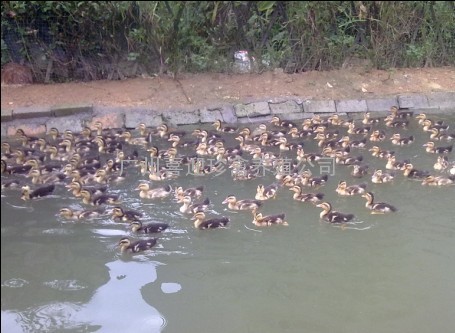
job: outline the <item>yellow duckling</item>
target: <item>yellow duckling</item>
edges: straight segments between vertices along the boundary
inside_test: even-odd
[[[236,196],[230,195],[221,203],[224,204],[228,204],[228,208],[232,210],[251,210],[254,212],[260,207],[262,206],[262,202],[258,200],[244,199],[246,200],[237,200]]]
[[[253,224],[260,227],[266,226],[277,225],[281,225],[288,226],[289,224],[285,220],[286,216],[285,213],[278,214],[274,215],[262,216],[261,212],[253,215],[254,216],[253,220]]]
[[[385,183],[392,182],[394,178],[394,175],[390,173],[383,172],[381,169],[377,169],[373,174],[371,179],[373,183],[379,184],[380,183]]]
[[[367,208],[371,210],[371,214],[382,214],[392,212],[396,212],[397,210],[395,207],[387,203],[374,203],[374,196],[372,192],[367,192],[361,196],[365,198],[366,198],[367,201],[365,205]]]
[[[337,211],[333,211],[332,208],[331,204],[328,202],[324,202],[317,205],[315,206],[322,208],[323,210],[320,214],[320,218],[325,220],[331,223],[340,223],[347,222],[351,221],[354,217],[354,215],[353,214],[349,214],[341,213]]]
[[[208,229],[225,228],[230,221],[230,219],[226,217],[207,219],[209,220],[204,220],[206,216],[204,212],[198,212],[190,219],[195,221],[194,222],[194,227],[198,229]]]
[[[363,194],[365,191],[367,185],[365,184],[354,185],[348,186],[347,185],[346,181],[340,181],[336,190],[335,190],[339,195],[346,196],[352,196],[358,194]]]
[[[129,251],[132,253],[136,253],[148,250],[155,246],[157,242],[157,239],[155,238],[145,240],[141,240],[133,242],[132,243],[130,239],[126,237],[120,240],[118,244],[120,247],[122,253],[125,252]]]
[[[149,184],[145,183],[142,183],[135,189],[140,191],[138,195],[142,198],[149,199],[161,198],[165,198],[167,197],[171,194],[172,190],[172,189],[170,185],[166,185],[165,187],[161,187],[153,189],[150,189]]]

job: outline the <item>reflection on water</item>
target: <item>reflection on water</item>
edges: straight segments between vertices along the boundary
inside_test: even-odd
[[[337,211],[356,214],[354,221],[344,227],[331,225],[318,219],[321,209],[308,204],[294,201],[288,188],[279,188],[277,198],[265,202],[260,211],[265,215],[285,212],[290,226],[254,227],[250,212],[229,211],[221,202],[231,193],[242,199],[253,198],[259,184],[268,185],[276,181],[273,174],[247,181],[232,181],[229,171],[217,176],[186,176],[167,182],[173,186],[190,187],[204,185],[204,195],[213,202],[207,215],[211,217],[228,216],[232,221],[225,230],[196,231],[189,216],[179,212],[180,205],[171,199],[153,200],[140,199],[136,187],[144,177],[133,167],[127,167],[128,177],[126,182],[110,185],[109,192],[122,195],[122,207],[143,211],[143,223],[166,222],[171,227],[158,236],[158,244],[153,250],[138,255],[120,254],[117,245],[120,237],[145,238],[131,232],[126,223],[113,220],[108,216],[78,221],[63,219],[55,215],[63,206],[78,210],[89,208],[62,187],[57,187],[52,197],[23,202],[19,190],[3,190],[1,201],[1,299],[2,331],[11,332],[259,332],[448,332],[455,326],[455,320],[449,310],[455,308],[455,290],[452,286],[455,275],[455,226],[453,219],[454,187],[429,187],[404,177],[398,171],[394,182],[387,184],[373,184],[368,178],[356,179],[350,176],[351,169],[337,164],[334,175],[320,190]],[[388,141],[378,144],[384,149],[396,149],[398,159],[410,158],[419,169],[434,171],[435,156],[425,153],[422,146],[429,138],[413,120],[408,130],[383,128],[388,136],[395,131],[416,137],[414,145],[396,148]],[[398,212],[387,215],[371,215],[362,197],[339,197],[334,190],[341,179],[353,184],[366,183],[377,199],[397,206]],[[367,150],[355,150],[371,168],[384,168],[385,161],[373,158]],[[318,149],[312,140],[304,140],[307,150]],[[452,127],[455,117],[439,116]],[[234,140],[228,140],[226,146],[234,145]],[[152,181],[153,187],[163,184]]]

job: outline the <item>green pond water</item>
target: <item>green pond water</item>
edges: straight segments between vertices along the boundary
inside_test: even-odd
[[[354,222],[342,227],[319,220],[320,208],[292,200],[292,192],[285,187],[279,188],[276,199],[265,201],[260,210],[264,215],[285,213],[289,226],[256,227],[252,223],[252,213],[229,211],[221,202],[231,193],[241,199],[254,198],[258,184],[268,185],[276,181],[274,173],[267,170],[261,178],[234,182],[228,169],[218,175],[195,176],[187,174],[187,166],[181,166],[180,177],[174,180],[152,183],[152,187],[168,184],[186,187],[204,185],[204,195],[212,201],[207,217],[227,216],[231,221],[227,229],[199,230],[194,228],[191,216],[179,212],[180,205],[171,198],[160,200],[140,199],[135,187],[146,178],[134,167],[126,167],[127,179],[119,184],[111,184],[109,192],[122,196],[122,207],[144,212],[143,222],[168,222],[171,228],[153,236],[158,238],[157,246],[151,250],[137,254],[120,253],[117,243],[124,235],[139,240],[147,237],[132,233],[125,222],[117,222],[107,217],[86,221],[68,221],[56,215],[63,206],[78,209],[89,208],[59,184],[52,196],[25,202],[20,199],[20,190],[2,190],[1,205],[1,327],[3,332],[266,332],[378,332],[451,332],[455,326],[455,186],[432,187],[407,178],[398,170],[394,182],[387,184],[372,184],[371,170],[385,167],[386,160],[373,158],[368,150],[351,149],[355,156],[363,155],[365,164],[370,165],[370,174],[360,179],[352,178],[349,167],[336,165],[326,185],[318,189],[337,211],[355,214]],[[433,169],[436,155],[426,153],[422,146],[429,138],[413,118],[408,129],[377,127],[386,131],[388,137],[395,132],[415,136],[415,143],[405,147],[393,146],[389,140],[377,143],[367,142],[367,149],[374,145],[395,150],[398,159],[410,159],[416,168],[448,176]],[[377,200],[393,204],[399,211],[386,215],[371,215],[362,197],[340,197],[335,190],[340,180],[346,180],[348,185],[366,182]],[[451,115],[430,115],[449,124],[453,133],[455,117]],[[316,151],[316,142],[305,138],[305,152]],[[314,175],[319,175],[319,167],[307,165]],[[157,138],[155,143],[163,147],[169,142]],[[234,144],[233,135],[227,135],[227,146]],[[451,142],[441,141],[436,144],[448,146]],[[295,152],[285,152],[285,156],[294,157]],[[451,162],[454,158],[453,152],[447,156]],[[179,149],[179,155],[190,151]],[[11,179],[2,175],[2,182]],[[245,124],[252,128],[257,124]],[[276,147],[268,149],[278,152]]]

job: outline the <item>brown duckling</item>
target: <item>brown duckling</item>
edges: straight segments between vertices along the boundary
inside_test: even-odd
[[[257,188],[257,192],[255,196],[256,201],[257,200],[262,200],[275,199],[277,194],[278,186],[277,184],[272,184],[266,187],[264,185],[260,184]]]
[[[273,116],[270,122],[272,124],[279,127],[283,127],[288,128],[297,127],[295,123],[291,121],[283,120],[282,120],[277,116]]]
[[[348,186],[347,185],[346,181],[340,181],[336,190],[335,190],[339,195],[346,196],[351,196],[365,193],[365,190],[367,186],[367,184],[352,185]]]
[[[221,132],[230,133],[234,133],[238,131],[238,129],[234,127],[230,127],[224,126],[223,125],[221,120],[216,120],[213,124],[217,131]]]
[[[426,177],[430,175],[428,171],[422,171],[415,169],[411,163],[409,163],[405,165],[404,172],[404,176],[411,178],[421,179]]]
[[[407,128],[409,122],[408,120],[400,119],[396,120],[393,116],[387,116],[385,119],[385,125],[388,127],[403,128]]]
[[[426,152],[430,153],[439,154],[448,154],[452,151],[453,147],[453,145],[444,147],[440,146],[441,147],[436,147],[434,142],[430,141],[423,145],[423,147],[426,147]]]
[[[32,168],[32,166],[30,165],[10,166],[8,166],[6,161],[2,159],[1,162],[1,174],[25,174],[30,172]]]
[[[104,212],[101,210],[79,210],[77,211],[66,207],[59,210],[59,216],[63,217],[63,218],[71,220],[90,219],[95,218],[101,216]]]
[[[55,186],[54,184],[50,184],[50,185],[43,186],[35,189],[36,190],[31,191],[29,186],[27,185],[22,187],[22,194],[21,199],[25,201],[37,198],[40,198],[49,195],[55,190]]]
[[[298,185],[293,186],[288,189],[293,192],[294,192],[293,197],[294,200],[304,202],[310,202],[314,204],[315,204],[323,200],[324,196],[324,193],[301,193],[303,192],[302,188]]]
[[[408,111],[400,110],[397,106],[393,106],[390,108],[391,116],[394,118],[408,118],[413,116],[414,112],[412,111]]]
[[[392,144],[402,146],[412,144],[414,141],[414,136],[411,135],[411,136],[403,138],[401,136],[399,133],[395,133],[390,139],[391,139]]]
[[[205,212],[208,208],[210,204],[210,202],[209,198],[206,198],[203,202],[199,203],[192,203],[192,198],[189,196],[185,196],[182,201],[183,203],[179,210],[182,213],[194,214],[198,212]]]
[[[324,202],[317,205],[315,206],[322,208],[323,210],[320,214],[320,218],[325,220],[331,223],[340,223],[347,222],[351,221],[354,217],[354,215],[353,214],[349,214],[341,213],[337,211],[333,211],[332,208],[331,204],[328,202]]]
[[[285,221],[286,216],[285,213],[278,214],[274,215],[262,216],[262,214],[260,213],[255,213],[252,222],[257,226],[261,227],[266,226],[276,225],[280,225],[289,226],[288,222]]]
[[[237,200],[236,196],[230,195],[221,203],[224,204],[228,204],[228,208],[232,210],[251,210],[255,212],[258,208],[262,206],[262,202],[258,200],[244,199],[246,200]]]
[[[155,222],[144,225],[143,225],[141,221],[135,220],[137,221],[133,221],[129,224],[133,232],[146,233],[159,233],[169,228],[169,224],[162,222]]]
[[[447,169],[449,166],[449,164],[447,156],[445,156],[439,155],[437,161],[433,166],[435,170],[441,171]]]
[[[38,169],[32,169],[27,176],[32,178],[32,183],[35,184],[57,183],[61,184],[66,178],[66,175],[61,173],[58,174],[42,175],[40,170]]]
[[[372,152],[372,156],[384,159],[394,155],[396,151],[382,150],[377,146],[374,146],[368,150],[371,152]]]
[[[422,182],[422,185],[437,186],[441,186],[450,185],[454,184],[455,176],[448,177],[438,176],[428,175],[430,176],[425,177]]]
[[[422,125],[423,125],[422,129],[427,132],[433,131],[431,130],[434,129],[438,129],[440,133],[441,132],[445,132],[449,129],[449,125],[444,124],[443,122],[437,123],[429,119],[427,119],[423,121]]]
[[[374,171],[374,172],[371,179],[373,183],[379,184],[380,183],[385,183],[392,182],[394,178],[394,175],[390,173],[383,172],[381,169],[378,169]]]
[[[194,222],[194,227],[198,229],[208,229],[225,228],[230,221],[230,219],[226,217],[207,219],[209,220],[204,220],[206,216],[204,212],[198,212],[190,219],[195,221]]]
[[[371,135],[370,134],[369,140],[373,142],[380,142],[385,140],[386,139],[386,135],[384,131],[378,130],[374,130]]]
[[[81,182],[77,180],[73,181],[69,184],[65,186],[69,190],[67,191],[72,191],[72,194],[76,197],[81,197],[80,192],[84,189],[89,190],[93,196],[102,194],[106,192],[108,188],[108,186],[104,185],[105,186],[87,187],[83,187]]]
[[[120,247],[122,253],[125,252],[129,251],[132,253],[136,253],[145,251],[150,249],[156,245],[158,239],[154,238],[145,240],[141,240],[133,242],[129,239],[129,238],[125,237],[120,240],[118,244]]]
[[[357,140],[351,141],[350,137],[349,136],[345,136],[338,141],[341,145],[341,147],[346,147],[348,146],[354,148],[365,148],[367,140],[366,138],[365,138],[361,140]]]
[[[165,185],[167,186],[151,189],[150,190],[149,184],[145,183],[140,183],[136,189],[140,191],[138,195],[142,198],[149,199],[161,198],[165,198],[167,197],[171,194],[172,190],[172,189],[170,185]]]
[[[406,164],[410,163],[410,160],[396,161],[396,156],[394,155],[388,157],[388,160],[386,165],[385,168],[389,170],[405,170],[406,166]]]
[[[118,195],[108,194],[103,194],[94,196],[91,192],[85,189],[84,189],[80,191],[80,194],[82,198],[83,203],[87,204],[96,205],[108,204],[115,205],[120,203],[120,198]]]
[[[382,214],[392,212],[396,212],[397,210],[395,207],[387,203],[382,203],[384,202],[378,203],[374,203],[374,196],[372,192],[366,192],[366,193],[361,196],[365,198],[366,198],[367,201],[365,205],[367,208],[371,210],[371,214]]]
[[[200,187],[194,187],[185,189],[185,190],[181,187],[177,187],[175,190],[175,197],[178,201],[182,199],[186,196],[188,196],[192,198],[199,198],[202,196],[204,188],[203,186],[198,186]]]
[[[143,215],[142,213],[137,211],[131,210],[125,210],[121,207],[119,206],[115,206],[112,210],[112,218],[115,219],[120,219],[123,221],[131,222],[132,221],[136,221],[140,219]]]
[[[381,118],[379,117],[371,117],[371,113],[370,112],[366,112],[362,121],[363,124],[368,125],[379,123],[381,120]]]
[[[354,123],[350,123],[348,127],[347,133],[352,134],[361,134],[365,135],[369,134],[370,130],[371,130],[371,126],[359,127],[355,127],[355,125]]]
[[[369,166],[367,165],[362,165],[354,164],[353,166],[353,170],[351,173],[352,176],[358,178],[360,178],[368,174],[368,170]]]

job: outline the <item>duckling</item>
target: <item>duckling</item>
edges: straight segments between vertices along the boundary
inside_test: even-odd
[[[207,219],[209,220],[204,220],[206,216],[204,212],[198,212],[190,219],[195,221],[194,223],[194,227],[198,229],[208,229],[225,228],[230,221],[230,219],[226,217]]]
[[[374,146],[368,150],[372,152],[372,156],[384,159],[393,156],[395,153],[395,151],[383,150],[381,150],[378,146]]]
[[[292,138],[299,138],[306,137],[310,137],[315,133],[311,130],[305,130],[299,131],[297,127],[292,127],[287,134],[291,135]]]
[[[120,136],[120,138],[123,138],[125,142],[131,145],[136,145],[145,146],[150,142],[148,138],[146,137],[139,137],[133,138],[132,133],[129,131],[124,131]]]
[[[20,181],[16,179],[11,179],[13,180],[8,180],[1,183],[1,189],[12,189],[17,188],[22,185]]]
[[[66,207],[59,210],[59,216],[63,217],[63,218],[71,220],[90,219],[98,217],[102,215],[104,211],[100,210],[81,210],[77,211]]]
[[[392,135],[391,140],[392,144],[402,146],[412,144],[414,141],[414,136],[411,135],[411,136],[403,138],[400,137],[402,136],[398,133],[396,133]]]
[[[210,204],[210,202],[209,198],[207,198],[201,203],[196,203],[192,204],[192,198],[189,196],[185,196],[182,201],[183,203],[179,210],[182,213],[190,213],[194,214],[198,212],[203,212],[207,210]]]
[[[179,131],[171,130],[167,124],[161,124],[161,125],[157,127],[158,135],[162,138],[164,138],[168,139],[171,134],[182,136],[185,136],[187,132],[183,131]]]
[[[409,126],[409,121],[407,120],[394,120],[396,119],[392,116],[387,116],[385,119],[385,125],[388,127],[403,128],[407,128],[408,124]]]
[[[335,154],[335,163],[345,165],[351,165],[360,164],[363,160],[363,156],[361,155],[355,157],[353,156],[342,155],[342,154],[338,152],[336,153]]]
[[[392,106],[390,109],[391,115],[395,118],[405,118],[412,117],[414,113],[412,112],[414,111],[405,111],[401,110],[396,106]]]
[[[371,178],[372,182],[375,183],[387,183],[393,181],[394,177],[394,175],[390,173],[383,172],[381,169],[376,169],[378,170],[375,170]]]
[[[336,126],[348,127],[351,122],[340,118],[339,114],[334,114],[330,116],[327,118],[329,124]]]
[[[444,124],[443,122],[435,123],[431,120],[429,119],[427,119],[423,121],[422,126],[423,124],[422,130],[428,132],[433,130],[431,129],[437,129],[441,132],[445,132],[449,129],[449,125]]]
[[[157,239],[155,238],[145,240],[141,240],[133,242],[129,239],[129,238],[125,237],[120,240],[118,244],[120,247],[122,253],[125,252],[129,251],[132,253],[136,253],[148,250],[155,246],[157,242]]]
[[[224,126],[222,125],[222,121],[220,120],[216,120],[213,124],[217,131],[221,132],[230,133],[234,133],[238,131],[238,129],[234,127],[230,127]]]
[[[165,198],[167,197],[171,194],[172,190],[172,189],[170,185],[166,185],[165,187],[161,187],[153,189],[149,189],[149,184],[145,183],[142,183],[135,189],[140,191],[138,195],[142,198],[149,199],[161,198]]]
[[[373,142],[380,142],[385,140],[386,136],[385,132],[381,130],[374,130],[370,136],[369,140]]]
[[[6,161],[2,159],[1,162],[1,174],[11,174],[9,175],[16,174],[23,174],[28,173],[31,171],[32,167],[31,165],[10,166],[8,166]]]
[[[132,210],[125,210],[119,206],[115,206],[112,210],[112,218],[115,219],[121,219],[122,221],[126,221],[130,222],[132,221],[136,221],[144,215],[140,212]]]
[[[428,171],[422,171],[415,169],[411,163],[409,163],[405,165],[404,174],[404,176],[411,178],[421,179],[426,177],[430,175]]]
[[[51,185],[44,186],[34,189],[36,190],[30,191],[30,187],[27,185],[22,187],[22,194],[21,199],[25,201],[30,200],[36,198],[40,198],[51,194],[55,189],[55,185],[51,183]]]
[[[394,155],[388,157],[388,160],[386,165],[385,168],[389,170],[405,170],[406,166],[406,164],[410,163],[410,160],[396,161],[396,156]]]
[[[366,201],[365,207],[371,210],[371,214],[382,214],[392,212],[396,212],[397,210],[395,207],[387,203],[374,203],[374,196],[372,192],[367,192],[361,196],[364,198],[366,198],[367,202]]]
[[[365,135],[369,134],[370,130],[371,130],[371,126],[359,127],[355,127],[355,125],[354,123],[350,123],[348,127],[347,133],[352,134],[361,134]]]
[[[304,202],[310,202],[314,204],[315,204],[323,200],[324,196],[324,193],[301,193],[303,192],[302,188],[298,185],[293,186],[288,189],[293,192],[294,192],[293,197],[294,200]]]
[[[320,213],[320,218],[325,220],[331,223],[340,223],[347,222],[351,221],[354,217],[354,215],[353,214],[349,214],[341,213],[337,211],[333,211],[332,208],[331,204],[328,202],[322,202],[324,203],[317,204],[316,207],[320,207],[324,210]]]
[[[124,171],[119,172],[121,173],[115,174],[108,174],[106,170],[101,168],[96,171],[94,178],[97,183],[103,184],[114,183],[118,183],[122,182],[126,179],[126,175]]]
[[[346,181],[340,181],[336,190],[335,190],[339,195],[346,196],[351,196],[365,193],[366,188],[368,184],[363,184],[347,186],[347,185]]]
[[[436,176],[430,175],[426,177],[425,177],[422,182],[422,185],[438,186],[442,186],[454,184],[455,177],[453,176],[452,176],[448,178],[441,176]]]
[[[426,147],[426,152],[430,153],[441,154],[448,154],[452,151],[453,147],[453,145],[445,147],[435,147],[435,143],[431,141],[423,145],[423,147]]]
[[[313,177],[311,176],[311,172],[308,171],[310,170],[305,170],[300,176],[301,180],[301,184],[304,186],[313,187],[318,187],[322,186],[326,184],[328,180],[328,175],[326,174],[320,177]]]
[[[362,140],[357,140],[351,141],[349,136],[345,136],[338,141],[340,143],[342,148],[349,146],[353,148],[364,148],[366,145],[367,139],[365,138]]]
[[[57,183],[60,184],[65,180],[66,176],[66,175],[61,173],[48,175],[46,176],[41,174],[41,171],[38,169],[31,169],[28,175],[28,177],[32,177],[32,184],[36,184]]]
[[[357,178],[361,178],[362,177],[368,173],[368,165],[362,165],[354,164],[353,166],[353,170],[351,173],[352,176]]]
[[[80,191],[80,194],[82,198],[83,203],[97,206],[98,205],[107,204],[116,205],[120,203],[120,197],[117,195],[110,194],[92,195],[90,191],[84,189]]]
[[[175,197],[178,201],[182,199],[184,198],[182,197],[188,196],[192,198],[200,198],[202,195],[204,190],[204,186],[200,186],[198,187],[194,187],[185,189],[185,190],[181,187],[177,187],[175,190]]]
[[[137,221],[133,221],[129,224],[133,232],[152,233],[159,233],[169,228],[169,224],[161,222],[155,222],[144,225],[143,225],[141,221],[135,220]]]
[[[232,210],[251,210],[254,212],[260,207],[262,206],[262,202],[258,200],[244,199],[246,200],[237,200],[236,196],[230,195],[221,203],[224,204],[228,204],[228,208]]]
[[[259,184],[257,188],[257,192],[255,196],[256,201],[257,200],[262,200],[275,199],[277,194],[278,186],[277,184],[272,184],[266,187],[263,186],[265,185]]]
[[[285,213],[278,214],[274,215],[262,216],[262,214],[260,213],[256,213],[252,216],[254,216],[253,220],[253,224],[257,226],[264,227],[262,226],[281,225],[288,226],[289,224],[285,220],[286,216]]]
[[[289,128],[296,127],[296,124],[290,121],[285,120],[281,120],[278,116],[273,116],[270,122],[272,124],[279,127],[285,127]]]
[[[439,155],[437,161],[433,166],[435,170],[437,170],[441,171],[447,169],[449,166],[449,164],[447,156],[445,156]]]
[[[372,118],[370,112],[366,112],[362,121],[363,124],[368,125],[379,123],[381,120],[381,118],[380,117],[376,117]]]

